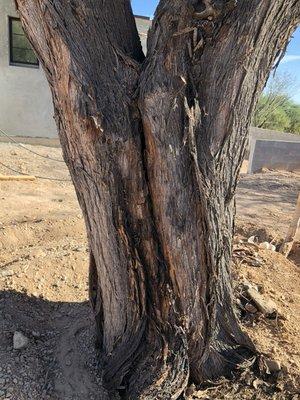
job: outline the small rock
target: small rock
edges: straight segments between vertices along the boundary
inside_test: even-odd
[[[247,303],[245,306],[246,311],[247,311],[254,314],[255,313],[258,311],[257,308],[250,303]]]
[[[21,349],[26,347],[29,343],[29,339],[20,332],[15,331],[13,338],[13,348],[16,349]]]
[[[259,247],[265,249],[273,251],[276,251],[276,246],[275,246],[272,244],[268,242],[264,242],[260,244]]]
[[[271,300],[269,299],[265,299],[258,291],[251,287],[247,289],[247,294],[249,297],[255,304],[259,311],[261,311],[264,315],[269,316],[277,312],[277,307],[275,303]]]
[[[265,383],[263,381],[259,379],[255,379],[252,384],[255,389],[259,389],[257,388]]]
[[[250,243],[255,244],[253,243],[257,242],[257,240],[256,236],[252,236],[248,238],[247,242]]]
[[[268,369],[270,373],[279,372],[281,370],[281,366],[280,362],[272,359],[265,359],[265,362]]]

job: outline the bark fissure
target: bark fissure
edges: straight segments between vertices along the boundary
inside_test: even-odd
[[[270,1],[160,0],[150,32],[146,58],[143,54],[129,1],[97,2],[89,0],[16,0],[24,28],[40,59],[52,92],[57,124],[64,154],[85,219],[90,251],[90,298],[95,317],[105,385],[110,390],[119,390],[123,397],[133,399],[177,399],[190,381],[198,383],[230,373],[237,365],[252,355],[255,350],[239,326],[233,305],[230,281],[230,262],[235,209],[234,194],[245,149],[251,116],[259,94],[277,57],[281,54],[300,17],[299,1],[286,0]]]

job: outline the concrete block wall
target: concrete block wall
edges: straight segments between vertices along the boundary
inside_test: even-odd
[[[300,171],[300,136],[298,141],[269,140],[254,139],[251,146],[249,161],[248,173],[254,173],[259,171],[263,168],[291,171]]]

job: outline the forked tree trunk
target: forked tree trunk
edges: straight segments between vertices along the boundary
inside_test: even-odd
[[[149,38],[147,58],[143,55],[129,0],[100,1],[84,0],[16,0],[23,24],[45,70],[53,95],[55,114],[65,159],[70,171],[85,219],[91,255],[90,270],[90,297],[96,320],[106,385],[111,391],[125,386],[125,397],[133,399],[177,399],[190,381],[197,383],[226,374],[254,352],[252,344],[239,327],[233,307],[230,279],[230,263],[234,216],[234,194],[239,171],[245,152],[250,119],[258,97],[277,57],[281,55],[290,36],[299,21],[300,9],[299,1],[291,0],[196,1],[180,0],[161,0],[156,12]]]

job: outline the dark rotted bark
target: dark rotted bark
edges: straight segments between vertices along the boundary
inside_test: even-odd
[[[230,263],[234,216],[234,194],[239,171],[245,150],[250,119],[258,96],[276,59],[282,52],[292,32],[299,21],[300,9],[299,1],[281,0],[210,1],[160,0],[149,38],[147,57],[143,55],[131,10],[129,0],[102,1],[82,0],[15,0],[25,29],[41,61],[52,91],[56,118],[65,159],[70,171],[85,219],[90,249],[90,300],[94,311],[106,385],[109,390],[124,388],[125,397],[132,399],[177,399],[184,390],[189,380],[197,383],[226,374],[255,351],[250,341],[240,329],[233,307],[230,280]]]

